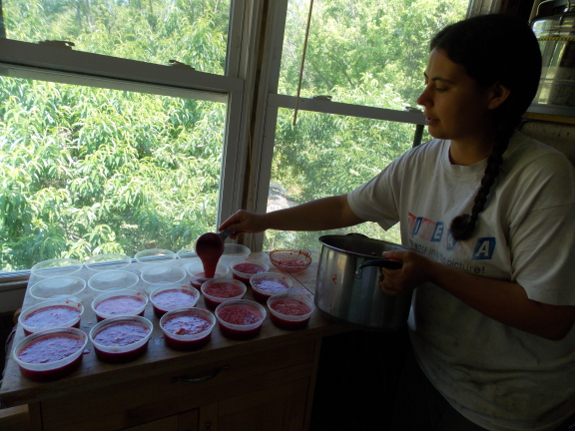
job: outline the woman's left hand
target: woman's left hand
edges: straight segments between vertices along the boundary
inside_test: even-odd
[[[379,283],[383,292],[389,295],[396,295],[403,292],[408,292],[414,289],[421,284],[430,280],[433,261],[413,251],[389,251],[383,252],[382,257],[388,259],[401,261],[404,267],[395,270],[382,268],[383,279]]]

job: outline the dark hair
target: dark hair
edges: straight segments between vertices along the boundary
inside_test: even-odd
[[[497,178],[510,138],[519,124],[523,113],[527,110],[537,91],[541,70],[541,52],[536,38],[526,20],[511,15],[491,14],[473,17],[447,26],[434,37],[430,44],[430,50],[437,48],[443,50],[451,61],[465,67],[467,73],[482,87],[487,88],[498,82],[510,90],[508,98],[494,111],[496,124],[496,135],[492,153],[488,159],[486,168],[470,214],[465,214],[455,217],[451,224],[451,233],[456,240],[466,240],[473,234],[479,215],[484,208],[492,186]]]

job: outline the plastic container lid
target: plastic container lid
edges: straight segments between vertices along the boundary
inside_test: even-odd
[[[39,281],[30,287],[29,292],[31,297],[37,302],[39,302],[51,299],[70,299],[78,302],[82,302],[86,286],[86,282],[81,278],[73,276],[58,276],[56,277],[46,278]]]
[[[90,258],[85,262],[85,266],[91,271],[97,271],[112,270],[125,269],[131,264],[132,260],[129,256],[121,254],[99,254],[101,255],[96,255]]]
[[[220,260],[221,263],[228,265],[233,261],[240,258],[246,258],[251,254],[251,250],[246,246],[240,244],[232,243],[224,243],[224,252],[221,257]]]
[[[82,360],[84,351],[87,345],[88,337],[81,329],[73,328],[55,328],[39,331],[24,338],[14,347],[12,356],[18,365],[22,374],[26,377],[32,380],[42,381],[53,380],[64,376],[75,370],[80,364]],[[35,345],[39,344],[40,355],[48,355],[60,358],[55,360],[46,362],[31,362],[35,360],[31,358],[28,362],[21,354]],[[64,337],[80,341],[77,344],[78,348],[73,350],[69,355],[63,357],[61,342],[55,343],[50,341],[51,338]]]
[[[172,250],[153,248],[155,249],[147,249],[136,253],[135,258],[138,262],[145,265],[154,264],[164,264],[173,262],[177,258],[176,254]]]
[[[184,269],[178,266],[167,264],[160,265],[151,265],[144,268],[141,273],[141,277],[145,284],[149,293],[159,284],[174,283],[181,283],[188,284],[187,273]]]
[[[124,270],[108,270],[99,272],[92,276],[88,281],[88,285],[95,296],[96,296],[109,290],[115,290],[130,289],[134,288],[139,281],[139,276],[132,272]]]
[[[177,258],[185,262],[198,258],[195,248],[184,248],[180,249],[177,253]]]
[[[114,290],[105,292],[97,296],[92,302],[91,306],[98,319],[101,320],[119,316],[130,316],[141,315],[144,311],[148,303],[148,297],[144,292],[126,289]],[[107,302],[103,304],[104,300]]]
[[[76,274],[81,270],[83,265],[82,262],[76,259],[66,258],[57,258],[43,261],[36,264],[31,268],[31,275],[35,277],[42,278],[61,276],[68,276]]]
[[[18,321],[24,329],[26,335],[51,328],[57,328],[78,327],[84,311],[83,305],[79,302],[69,299],[53,299],[40,302],[23,310],[18,317]]]

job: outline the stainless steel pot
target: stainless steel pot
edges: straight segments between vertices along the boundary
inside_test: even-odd
[[[391,296],[382,292],[379,283],[382,275],[379,267],[400,268],[401,263],[381,258],[382,252],[392,250],[406,250],[406,248],[393,243],[371,239],[363,235],[350,234],[348,235],[328,235],[318,238],[322,245],[316,282],[315,304],[322,314],[338,322],[353,326],[359,329],[384,331],[402,328],[406,323],[411,304],[412,292]]]

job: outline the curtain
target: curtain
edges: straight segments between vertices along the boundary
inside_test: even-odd
[[[467,17],[472,17],[474,16],[500,12],[502,4],[502,0],[470,0],[467,12]]]

